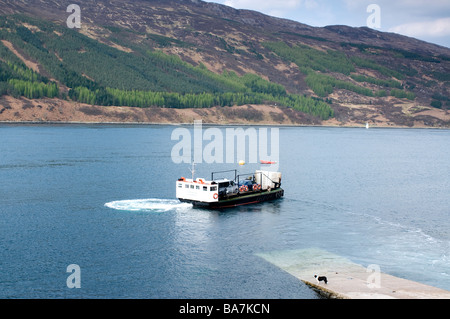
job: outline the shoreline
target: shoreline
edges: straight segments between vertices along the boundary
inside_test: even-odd
[[[372,126],[368,129],[363,125],[329,125],[307,124],[291,124],[269,123],[260,124],[256,123],[222,123],[204,122],[201,124],[205,126],[228,127],[234,127],[238,126],[251,127],[265,127],[300,128],[349,128],[369,130],[374,129],[398,129],[443,130],[450,130],[450,127],[437,127],[407,126],[396,126],[392,125],[380,126]],[[133,126],[191,126],[195,123],[187,122],[162,123],[160,122],[124,122],[102,121],[94,122],[72,121],[0,121],[0,126],[5,125],[12,125],[23,126],[30,125],[41,126],[49,125],[47,126],[68,125],[90,125]]]
[[[439,129],[450,129],[450,112],[441,110],[426,110],[413,114],[402,113],[396,117],[388,117],[380,115],[376,112],[368,113],[352,113],[352,109],[343,109],[342,112],[351,112],[343,117],[321,120],[300,112],[290,109],[267,104],[255,105],[251,104],[231,107],[215,107],[204,109],[189,108],[185,109],[163,108],[111,107],[95,106],[57,99],[46,99],[32,100],[23,98],[17,99],[4,95],[0,100],[0,124],[33,125],[72,125],[76,124],[93,125],[192,125],[195,120],[202,120],[203,125],[216,126],[239,126],[246,127],[253,126],[292,127],[335,127],[364,128],[368,121],[370,128],[416,128]],[[408,116],[409,120],[403,118]]]

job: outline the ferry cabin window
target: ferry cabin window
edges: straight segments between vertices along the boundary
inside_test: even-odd
[[[207,186],[203,186],[203,191],[207,191],[208,189],[208,187]]]
[[[200,188],[200,186],[196,185],[196,190],[199,190]]]
[[[190,188],[193,189],[194,189],[194,185],[190,185]]]
[[[182,188],[182,184],[180,182],[178,185],[178,188]]]
[[[185,184],[185,188],[189,188],[189,185],[187,184]]]
[[[210,190],[213,191],[217,191],[217,186],[212,186]]]

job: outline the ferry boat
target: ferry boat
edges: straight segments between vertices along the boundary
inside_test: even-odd
[[[245,174],[238,174],[236,170],[227,170],[229,171],[213,172],[210,180],[199,178],[194,179],[194,176],[190,179],[182,177],[176,181],[176,197],[182,202],[192,203],[196,207],[215,209],[234,207],[279,199],[284,196],[284,191],[281,187],[281,172],[276,172],[256,170],[255,173]],[[227,173],[229,174],[234,172],[234,179],[219,178],[217,180],[214,175]]]

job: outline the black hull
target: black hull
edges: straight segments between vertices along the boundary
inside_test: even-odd
[[[270,191],[265,191],[246,194],[241,194],[233,197],[222,199],[216,202],[209,203],[189,200],[179,199],[182,202],[192,203],[195,207],[213,209],[220,209],[240,206],[253,204],[262,202],[275,200],[284,197],[284,191],[281,187]]]

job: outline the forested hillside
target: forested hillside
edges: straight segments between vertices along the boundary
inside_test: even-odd
[[[0,17],[0,26],[4,26],[0,33],[1,40],[8,42],[34,60],[38,61],[47,77],[30,69],[1,43],[0,47],[2,59],[0,63],[0,93],[30,98],[57,97],[94,105],[147,107],[154,106],[172,108],[206,108],[214,106],[228,106],[250,104],[277,103],[327,120],[333,116],[333,111],[328,104],[320,100],[294,94],[289,94],[282,85],[265,80],[257,75],[250,73],[239,76],[233,71],[217,74],[209,70],[202,64],[195,66],[183,61],[179,57],[146,47],[134,46],[132,54],[96,41],[71,29],[41,20],[19,15]],[[69,88],[66,93],[58,90],[58,82],[60,86]],[[156,43],[167,45],[159,36]],[[35,32],[22,25],[33,25]]]
[[[450,50],[413,39],[391,34],[385,34],[365,28],[332,27],[314,28],[287,20],[276,19],[254,12],[198,1],[183,0],[157,1],[84,1],[81,30],[66,27],[68,1],[31,0],[26,4],[0,0],[0,95],[31,99],[52,98],[100,106],[114,106],[176,108],[202,108],[265,104],[292,109],[323,121],[334,119],[342,124],[370,121],[412,126],[419,122],[431,126],[449,126],[450,118],[446,109],[450,109]]]

